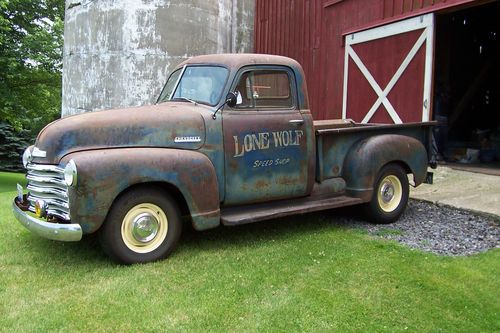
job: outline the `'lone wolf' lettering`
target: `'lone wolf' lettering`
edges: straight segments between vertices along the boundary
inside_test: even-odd
[[[247,153],[256,150],[264,150],[269,149],[271,145],[277,148],[285,148],[289,146],[300,146],[301,140],[304,134],[302,130],[286,130],[288,131],[266,132],[244,135],[242,142],[239,141],[238,136],[233,136],[235,144],[235,152],[233,157],[242,157]]]

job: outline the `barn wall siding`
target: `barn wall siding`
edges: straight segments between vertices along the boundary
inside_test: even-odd
[[[347,33],[368,28],[423,13],[471,2],[470,0],[256,0],[254,52],[282,55],[297,59],[303,66],[308,82],[311,110],[316,119],[342,118],[343,78],[345,49],[343,36]]]

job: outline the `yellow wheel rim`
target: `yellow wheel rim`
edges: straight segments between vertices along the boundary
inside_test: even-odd
[[[379,206],[383,211],[388,213],[392,212],[397,209],[397,208],[401,202],[403,193],[401,181],[400,182],[399,178],[393,175],[388,175],[381,181],[377,190],[377,197]]]
[[[122,239],[127,247],[131,250],[137,253],[148,253],[153,251],[159,247],[164,241],[168,232],[168,220],[166,215],[161,208],[156,205],[149,203],[144,203],[135,206],[128,211],[122,222],[121,233]]]

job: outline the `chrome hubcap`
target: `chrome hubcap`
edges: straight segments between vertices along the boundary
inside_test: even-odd
[[[132,227],[132,234],[135,239],[136,240],[142,243],[146,243],[150,241],[155,238],[158,233],[159,227],[159,223],[157,219],[152,215],[148,213],[144,213],[139,215],[134,219]]]
[[[381,192],[382,200],[387,203],[391,201],[393,199],[395,190],[394,191],[394,187],[391,182],[390,184],[388,181],[388,183],[384,183],[381,187]]]

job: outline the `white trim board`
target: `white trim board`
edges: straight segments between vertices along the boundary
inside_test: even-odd
[[[350,34],[345,36],[346,44],[352,45],[383,38],[412,31],[426,28],[433,25],[434,16],[433,13],[424,15],[378,27],[363,31]]]

